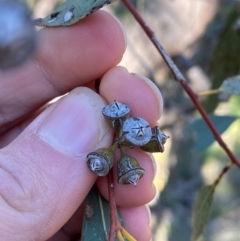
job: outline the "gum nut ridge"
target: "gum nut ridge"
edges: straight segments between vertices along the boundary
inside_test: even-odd
[[[89,153],[87,156],[87,164],[90,170],[98,176],[106,176],[114,164],[114,152],[118,149],[120,149],[121,157],[117,164],[118,184],[131,184],[136,187],[140,178],[144,175],[145,171],[134,157],[127,155],[125,149],[127,147],[129,148],[138,147],[147,152],[164,152],[164,145],[169,137],[162,132],[158,126],[151,128],[147,121],[139,117],[129,117],[130,112],[130,108],[127,104],[121,103],[115,100],[111,104],[107,105],[103,108],[102,113],[108,124],[116,131],[116,137],[113,145],[108,148],[101,148]]]

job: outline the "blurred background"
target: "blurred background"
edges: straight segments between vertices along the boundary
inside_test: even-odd
[[[122,22],[126,29],[128,38],[128,47],[121,64],[131,71],[145,75],[158,85],[164,99],[164,111],[159,123],[161,130],[170,136],[164,153],[156,154],[158,170],[154,181],[159,193],[151,203],[153,241],[190,241],[191,229],[191,215],[193,203],[199,188],[203,185],[212,184],[228,161],[228,157],[213,140],[211,134],[205,126],[194,106],[184,92],[181,86],[173,80],[172,76],[162,59],[139,26],[124,6],[120,0],[103,9],[113,13]],[[132,2],[150,27],[154,30],[156,35],[184,74],[193,90],[197,93],[210,89],[218,88],[225,78],[240,74],[240,0],[134,0]],[[240,233],[240,170],[234,166],[223,178],[215,193],[213,208],[209,223],[201,240],[210,241],[239,241]],[[240,158],[240,142],[239,138],[240,128],[239,122],[240,110],[240,97],[236,95],[230,96],[221,94],[200,99],[209,114],[223,116],[222,121],[216,120],[216,126],[225,123],[223,138],[236,155]],[[44,17],[63,1],[57,0],[27,0],[33,11],[34,18]],[[229,115],[234,118],[226,119]]]

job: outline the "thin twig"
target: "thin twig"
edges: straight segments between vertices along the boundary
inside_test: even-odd
[[[110,228],[109,241],[114,241],[116,232],[120,229],[118,218],[118,214],[116,204],[114,188],[113,179],[113,170],[111,170],[108,175],[108,188],[109,196],[110,214],[110,223],[111,221]]]
[[[116,204],[114,187],[113,180],[113,170],[111,170],[108,175],[108,186],[109,196],[110,214],[110,228],[109,241],[113,241],[115,240],[115,236],[119,235],[119,232],[130,241],[136,241],[136,239],[123,227],[119,221],[118,217],[118,213]]]
[[[167,53],[159,41],[156,37],[154,33],[146,23],[130,2],[129,0],[122,0],[125,5],[135,18],[157,49],[163,58],[165,62],[168,66],[174,76],[175,80],[180,83],[192,101],[211,131],[219,145],[223,148],[230,159],[240,168],[240,163],[236,157],[231,151],[223,140],[221,136],[209,118],[206,112],[202,106],[198,99],[198,95],[194,92],[188,84],[185,78],[180,71],[173,61]]]

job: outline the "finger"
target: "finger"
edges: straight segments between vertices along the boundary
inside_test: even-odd
[[[102,116],[101,110],[104,105],[103,100],[94,92],[87,88],[82,87],[76,89],[53,105],[47,109],[34,121],[9,145],[0,151],[0,177],[3,181],[0,186],[0,224],[0,231],[2,240],[46,240],[60,229],[74,213],[89,191],[96,179],[95,175],[88,170],[86,163],[86,157],[87,153],[94,149],[109,145],[112,141],[112,133]]]
[[[55,234],[49,239],[46,241],[63,241],[80,240],[81,233],[82,227],[83,217],[85,209],[85,202],[83,202],[67,223]]]
[[[7,131],[2,134],[1,133],[0,144],[0,149],[3,148],[12,142],[32,121],[41,113],[52,104],[48,103],[47,104],[43,106],[37,110],[31,115],[22,122],[15,126],[11,128]]]
[[[21,120],[29,113],[55,97],[65,93],[78,86],[85,85],[101,77],[110,68],[118,63],[121,59],[125,49],[125,38],[122,28],[116,20],[109,13],[102,11],[98,11],[75,24],[69,27],[45,28],[38,34],[39,45],[33,58],[21,67],[7,72],[0,72],[0,100],[1,104],[0,111],[0,131],[1,133]]]
[[[120,208],[120,212],[123,218],[126,229],[137,241],[147,241],[151,240],[151,235],[150,224],[151,216],[149,208],[146,206],[139,206],[141,207],[127,208]]]
[[[101,81],[100,88],[100,95],[104,97],[109,104],[114,100],[126,103],[130,106],[131,112],[130,111],[131,116],[136,116],[141,117],[148,121],[151,126],[156,125],[157,120],[159,119],[162,113],[163,106],[163,102],[161,94],[158,88],[151,81],[144,77],[139,75],[134,74],[130,74],[125,68],[119,66],[109,70],[103,77]]]
[[[112,102],[114,99],[118,101],[126,103],[130,106],[131,112],[130,111],[131,116],[136,116],[144,118],[149,122],[150,126],[154,126],[161,115],[163,103],[161,95],[158,89],[150,80],[138,75],[131,75],[124,67],[114,67],[104,75],[101,81],[100,89],[100,93],[108,102]],[[117,205],[127,207],[139,206],[148,203],[155,195],[155,188],[152,183],[155,173],[155,162],[151,155],[145,153],[138,148],[131,150],[127,150],[127,153],[137,159],[142,167],[145,169],[145,174],[139,182],[136,188],[131,185],[120,185],[117,183],[116,162],[114,168],[114,177],[115,193]],[[104,177],[97,180],[98,188],[103,196],[108,199],[107,178]],[[116,160],[120,160],[120,155],[117,155]]]

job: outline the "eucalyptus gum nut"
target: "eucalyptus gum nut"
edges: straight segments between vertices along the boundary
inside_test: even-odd
[[[119,161],[118,162],[117,166],[118,182],[120,184],[126,185],[127,184],[131,184],[135,186],[136,187],[138,182],[140,178],[144,175],[145,171],[140,165],[137,160],[133,157],[127,155],[123,155]]]
[[[152,131],[147,121],[142,118],[138,117],[132,117],[130,118],[129,118],[124,122],[119,140],[120,144],[130,147],[138,146],[142,146],[146,144],[151,140],[152,135]]]
[[[169,137],[162,132],[158,126],[154,126],[156,127],[152,128],[152,136],[150,141],[145,145],[140,147],[143,150],[147,152],[164,152],[165,148],[164,149],[164,145]]]
[[[155,152],[164,152],[164,147],[159,146],[159,145],[156,139],[151,139],[150,142],[145,145],[140,147],[143,151],[154,153]]]
[[[115,100],[113,102],[103,108],[102,113],[105,118],[107,122],[112,128],[118,132],[121,130],[123,123],[128,117],[130,112],[130,110],[129,106],[123,103],[122,103]]]
[[[95,151],[91,152],[87,155],[87,164],[90,170],[98,176],[106,176],[112,167],[114,162],[114,152],[116,148],[117,147],[111,148],[102,148]]]

